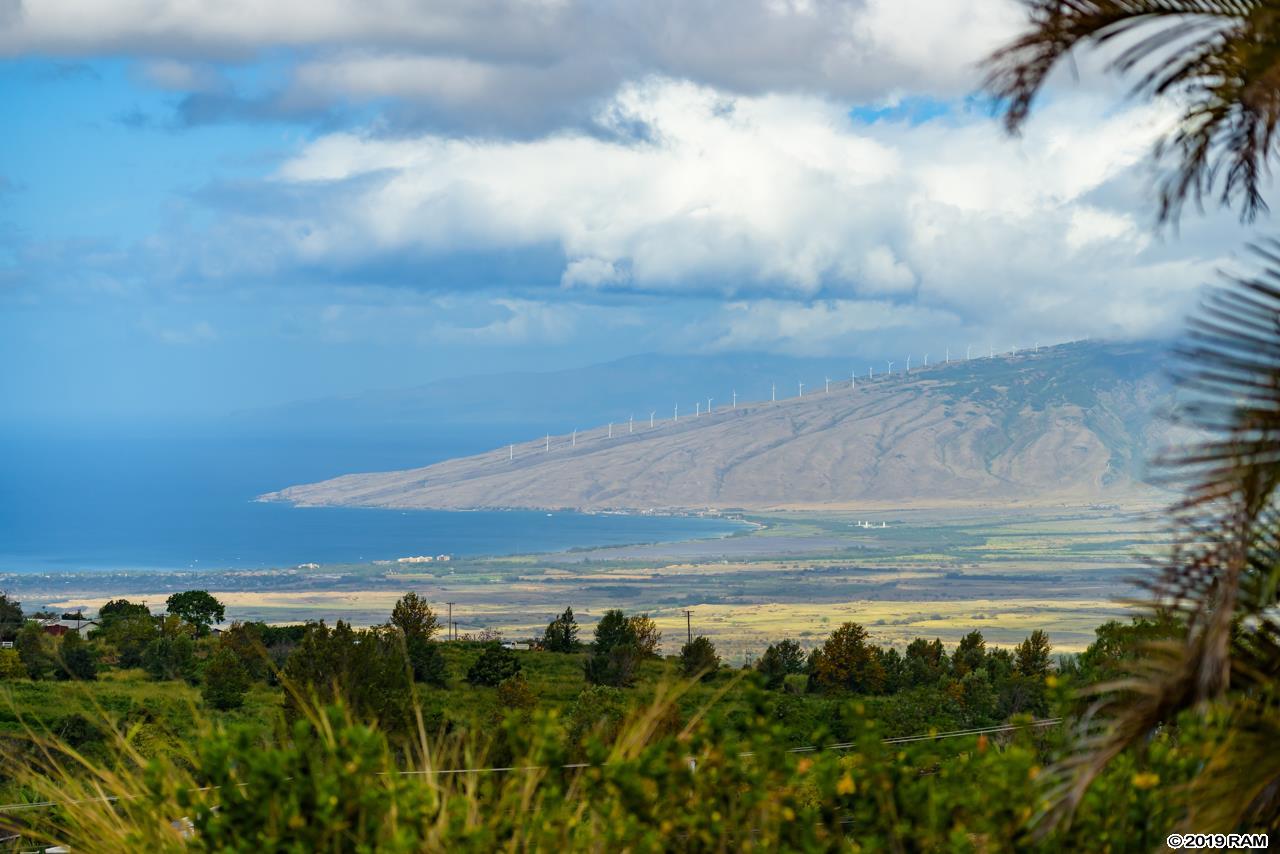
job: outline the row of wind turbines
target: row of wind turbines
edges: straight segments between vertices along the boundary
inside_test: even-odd
[[[705,410],[700,400],[695,403],[694,419],[713,414],[714,397],[707,397]],[[1019,351],[1015,345],[999,353],[989,344],[987,358],[992,359],[999,355],[1015,356]],[[648,414],[648,429],[655,429],[668,419],[657,419],[657,409]],[[892,378],[897,361],[885,360],[887,369],[881,380]],[[579,432],[576,428],[570,432],[567,448],[576,448]],[[729,411],[738,411],[738,396],[735,389],[730,396]],[[934,362],[934,367],[951,364],[950,346],[944,348],[944,359],[942,363]],[[856,390],[858,382],[858,370],[854,369],[850,375],[849,390]],[[673,406],[670,423],[677,424],[680,420],[680,408],[678,403]],[[626,422],[626,435],[634,434],[636,426],[634,414]],[[913,354],[908,354],[901,375],[911,374]],[[604,440],[613,440],[615,422],[608,422]],[[792,400],[804,398],[806,385],[803,381],[798,381],[798,393]],[[549,432],[544,438],[543,453],[548,453],[553,449]],[[876,378],[874,366],[868,366],[866,382],[874,382]],[[777,404],[777,383],[772,383],[770,403]],[[508,461],[514,462],[515,457],[515,443],[508,445]],[[930,366],[930,353],[926,352],[921,366],[916,370],[922,370]],[[964,362],[972,360],[973,345],[966,345]],[[832,380],[825,377],[824,394],[829,394],[832,389]],[[1041,345],[1037,342],[1031,350],[1038,354]],[[644,422],[642,418],[640,427],[644,430]],[[837,387],[841,387],[843,382],[837,381]],[[686,420],[690,417],[686,409]],[[619,422],[619,436],[622,430]]]

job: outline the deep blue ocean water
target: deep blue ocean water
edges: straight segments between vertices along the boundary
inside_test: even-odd
[[[452,512],[300,507],[251,501],[262,492],[351,472],[406,468],[499,446],[503,439],[471,430],[461,435],[386,442],[309,439],[0,439],[0,573],[136,569],[255,568],[366,561],[423,554],[494,555],[719,536],[738,529],[733,523],[713,519],[530,512]]]

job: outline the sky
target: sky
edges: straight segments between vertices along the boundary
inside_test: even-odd
[[[981,91],[981,59],[1025,26],[1021,6],[1011,0],[645,0],[274,0],[0,0],[0,356],[0,419],[37,423],[202,415],[482,372],[570,367],[640,353],[883,354],[1029,345],[1087,337],[1138,339],[1171,336],[1217,271],[1235,264],[1249,235],[1228,213],[1188,214],[1177,232],[1155,228],[1150,149],[1176,117],[1175,105],[1135,101],[1088,56],[1053,82],[1022,135],[1008,137]]]

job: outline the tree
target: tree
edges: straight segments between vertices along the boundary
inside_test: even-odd
[[[342,620],[331,629],[323,623],[308,624],[302,638],[290,654],[283,669],[283,678],[287,686],[285,710],[289,718],[298,718],[317,703],[325,704],[337,701],[343,703],[357,719],[366,722],[374,721],[389,734],[398,736],[409,733],[414,721],[411,669],[406,666],[404,639],[398,631],[383,629],[355,630]]]
[[[867,631],[857,623],[847,622],[833,632],[814,658],[811,677],[816,687],[828,691],[847,691],[855,693],[876,693],[882,689],[884,678],[877,649],[867,642]]]
[[[928,641],[922,638],[916,638],[907,647],[905,657],[905,680],[909,686],[923,686],[934,685],[949,671],[950,663],[941,640]]]
[[[437,687],[446,687],[448,678],[446,661],[437,643],[420,636],[414,636],[405,639],[406,651],[415,681]]]
[[[142,666],[144,652],[158,634],[157,621],[148,613],[139,613],[136,612],[114,618],[94,635],[95,640],[106,643],[116,651],[116,664],[123,668],[133,668]]]
[[[897,693],[908,686],[906,660],[896,648],[881,649],[877,648],[879,652],[879,660],[884,679],[882,689],[884,693],[889,694]]]
[[[798,642],[788,639],[770,645],[757,663],[755,668],[764,677],[767,688],[774,689],[781,687],[788,675],[803,673],[806,665],[806,657],[803,649]]]
[[[119,620],[135,617],[152,617],[149,608],[144,604],[133,603],[125,599],[109,600],[99,609],[98,618],[101,629],[105,630]]]
[[[466,680],[471,684],[481,686],[495,686],[521,671],[521,663],[512,651],[507,649],[497,642],[486,645],[480,656],[467,671]]]
[[[679,661],[682,674],[687,677],[698,676],[705,681],[713,677],[720,665],[720,661],[714,645],[707,637],[700,635],[683,645],[679,655]]]
[[[251,682],[249,673],[234,650],[228,646],[222,644],[205,665],[203,677],[202,695],[206,703],[212,708],[222,711],[239,708],[243,703]]]
[[[429,641],[441,629],[438,620],[428,603],[413,592],[408,592],[395,603],[391,617],[391,624],[400,630],[406,638],[418,638]]]
[[[97,654],[87,645],[77,632],[71,631],[62,636],[59,648],[60,667],[55,670],[56,678],[64,680],[91,681],[97,679],[98,669]]]
[[[141,664],[151,678],[157,681],[182,680],[194,682],[196,678],[195,644],[190,636],[183,634],[176,635],[161,635],[153,639],[143,651]]]
[[[631,616],[628,621],[637,651],[641,657],[651,657],[658,654],[658,649],[661,638],[661,632],[657,627],[655,622],[646,614]]]
[[[955,675],[962,678],[967,674],[984,666],[986,654],[984,639],[980,631],[974,630],[963,637],[957,647],[952,657],[952,665]]]
[[[224,622],[225,610],[223,604],[205,590],[191,590],[171,595],[166,604],[168,613],[177,616],[185,622],[195,627],[198,636],[207,635],[212,624]]]
[[[4,593],[0,593],[0,641],[11,642],[15,639],[25,620],[20,602]]]
[[[543,642],[543,647],[546,651],[564,653],[568,653],[576,651],[578,644],[578,627],[571,607],[567,607],[565,611],[549,623],[544,633]]]
[[[222,632],[218,640],[220,649],[226,649],[236,657],[250,681],[261,681],[268,678],[271,664],[264,641],[264,624],[252,622],[247,623],[236,621],[228,629]]]
[[[605,612],[601,619],[597,624],[594,632],[593,651],[597,653],[605,653],[616,647],[626,645],[636,646],[637,641],[634,625],[621,610],[613,609]]]
[[[15,648],[30,679],[37,680],[44,679],[56,668],[57,662],[54,655],[52,638],[46,634],[36,622],[27,622],[16,635]]]
[[[595,629],[595,636],[590,655],[584,664],[584,675],[589,683],[613,687],[626,687],[634,684],[643,655],[637,641],[635,623],[624,615],[622,611],[614,609],[605,612]]]
[[[1015,649],[1014,655],[1015,661],[1015,673],[1021,676],[1042,680],[1050,673],[1051,655],[1051,647],[1047,634],[1040,630],[1035,630],[1020,644]]]

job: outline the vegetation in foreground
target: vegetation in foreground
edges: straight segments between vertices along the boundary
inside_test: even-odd
[[[1073,687],[1117,673],[1142,640],[1178,635],[1176,623],[1107,624],[1086,654],[1054,662],[1047,637],[1036,631],[1013,651],[988,647],[977,631],[953,648],[922,638],[902,650],[877,646],[861,625],[847,623],[812,650],[786,639],[769,646],[750,669],[725,669],[711,640],[697,636],[669,659],[658,656],[659,633],[647,616],[608,612],[585,641],[570,608],[547,626],[538,650],[511,650],[493,638],[442,643],[433,609],[411,592],[398,601],[386,625],[361,631],[342,623],[286,627],[240,624],[214,635],[200,617],[152,614],[123,599],[106,606],[88,641],[71,632],[54,640],[33,622],[7,624],[18,645],[0,656],[7,666],[0,734],[15,763],[3,771],[0,825],[20,838],[94,850],[179,849],[398,850],[544,847],[664,849],[891,847],[1063,850],[1102,844],[1115,850],[1147,850],[1187,813],[1178,788],[1206,756],[1204,723],[1173,730],[1105,773],[1073,826],[1033,837],[1045,794],[1037,784],[1064,742],[1061,726],[1028,725],[1074,712]]]

